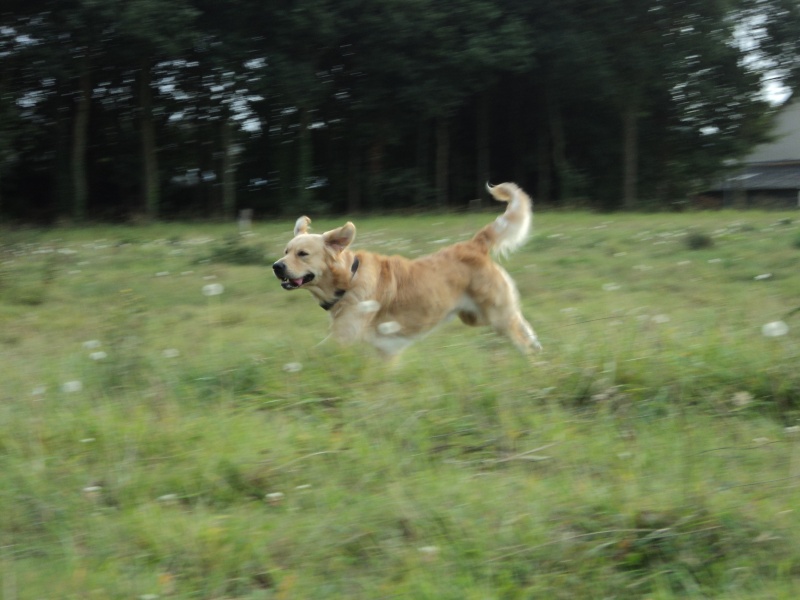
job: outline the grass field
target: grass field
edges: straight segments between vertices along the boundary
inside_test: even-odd
[[[503,263],[518,283],[526,313],[546,349],[530,363],[489,332],[449,323],[405,353],[399,364],[389,369],[364,348],[342,348],[325,341],[327,316],[306,292],[283,292],[267,266],[280,254],[293,222],[258,223],[247,237],[222,224],[0,231],[0,574],[2,599],[368,599],[797,598],[800,570],[800,219],[796,213],[724,212],[658,215],[538,214],[531,242]],[[412,256],[468,236],[495,215],[482,214],[359,219],[356,246]],[[320,219],[316,232],[339,223]]]

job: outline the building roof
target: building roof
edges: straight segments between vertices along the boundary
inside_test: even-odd
[[[744,160],[744,164],[754,163],[792,161],[800,161],[800,100],[789,99],[776,116],[772,131],[775,136],[774,141],[758,145]]]
[[[774,141],[759,145],[742,161],[739,169],[719,179],[710,187],[709,191],[740,190],[800,190],[800,100],[789,99],[776,116],[772,131],[775,137]]]
[[[716,183],[713,189],[719,190],[726,189],[773,190],[800,190],[800,160],[777,163],[752,163],[745,165],[742,170]]]

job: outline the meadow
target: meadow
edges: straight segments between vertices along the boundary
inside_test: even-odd
[[[800,221],[798,213],[734,212],[632,215],[544,212],[536,215],[533,237],[523,249],[502,262],[518,283],[525,312],[545,348],[530,362],[489,331],[447,323],[388,367],[364,347],[343,348],[325,340],[328,318],[306,291],[284,292],[269,268],[290,235],[293,219],[260,223],[241,235],[232,223],[0,230],[0,574],[2,599],[383,599],[477,600],[643,598],[796,598],[800,575]],[[470,235],[496,213],[357,218],[357,248],[415,256]],[[318,233],[341,223],[322,218],[313,224]]]

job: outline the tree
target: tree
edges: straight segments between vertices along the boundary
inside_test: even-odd
[[[754,70],[761,73],[765,79],[778,78],[786,85],[795,89],[800,85],[800,35],[798,35],[798,24],[800,24],[800,4],[795,0],[743,0],[738,15],[738,21],[746,26],[747,43],[743,46],[749,56],[748,65]]]
[[[114,2],[104,2],[107,11],[113,11],[119,35],[117,53],[129,65],[138,70],[138,88],[142,167],[142,199],[146,215],[152,219],[158,219],[160,212],[160,178],[158,162],[157,128],[153,103],[153,91],[152,70],[156,64],[185,56],[197,40],[197,33],[193,23],[198,14],[186,1],[178,0],[166,4],[157,0],[118,0]]]
[[[388,0],[359,12],[355,29],[358,33],[353,42],[354,69],[364,76],[354,84],[353,92],[356,117],[385,124],[372,129],[381,133],[392,120],[390,113],[399,111],[413,116],[422,123],[428,123],[435,134],[434,185],[438,205],[446,205],[449,195],[449,173],[453,119],[459,109],[473,98],[486,93],[498,80],[500,73],[522,69],[530,63],[531,46],[527,28],[512,14],[504,13],[499,4],[484,0],[472,0],[453,6],[428,0]],[[487,113],[485,95],[483,109],[476,115],[485,120],[478,130],[485,134],[476,144],[486,152]],[[490,173],[481,173],[477,177],[488,178]],[[488,164],[488,158],[484,156],[481,164]],[[382,132],[383,140],[390,136]]]
[[[38,10],[31,12],[21,6],[17,7],[22,14],[17,22],[24,32],[25,43],[17,48],[17,53],[35,67],[23,67],[22,80],[34,85],[37,79],[47,78],[55,82],[44,94],[40,88],[20,92],[30,95],[31,115],[46,104],[46,99],[65,100],[71,102],[71,114],[69,165],[71,186],[70,215],[75,221],[83,221],[86,216],[89,195],[87,158],[88,132],[90,121],[93,65],[105,51],[101,34],[104,27],[102,16],[93,2],[84,4],[82,0],[74,0],[66,2],[48,1],[38,6]],[[49,121],[46,125],[58,125],[58,117]]]
[[[688,166],[695,153],[681,155],[670,148],[670,142],[685,153],[689,140],[703,139],[702,147],[715,146],[713,163],[738,152],[732,141],[738,135],[744,147],[764,138],[754,134],[767,128],[763,118],[765,107],[759,96],[759,78],[747,69],[742,48],[734,44],[736,28],[741,19],[738,0],[714,2],[699,0],[674,3],[657,0],[608,0],[591,4],[567,2],[562,8],[571,18],[566,21],[573,33],[565,39],[579,41],[573,45],[560,43],[559,54],[538,56],[545,72],[563,72],[563,65],[571,65],[570,76],[578,74],[581,83],[594,85],[591,99],[585,98],[582,103],[608,107],[618,114],[618,133],[609,137],[619,139],[620,175],[619,196],[625,209],[637,206],[642,195],[642,184],[647,182],[652,196],[654,186],[667,189],[657,181],[680,164]],[[552,128],[559,121],[552,111],[548,118]],[[581,61],[589,68],[575,68]],[[692,98],[685,96],[690,88]]]
[[[520,0],[459,0],[445,4],[431,0],[313,0],[309,2],[180,0],[166,5],[155,0],[46,0],[36,3],[8,0],[0,30],[0,193],[5,214],[117,218],[142,208],[150,218],[196,213],[231,216],[246,188],[249,206],[265,212],[351,209],[453,204],[453,197],[468,200],[485,180],[513,179],[538,192],[539,200],[582,201],[601,208],[635,207],[647,201],[658,205],[697,189],[728,160],[740,156],[766,135],[772,110],[764,103],[761,88],[765,73],[776,73],[793,86],[800,82],[800,13],[796,0],[596,0],[538,4]],[[743,30],[749,33],[750,46],[741,43]]]

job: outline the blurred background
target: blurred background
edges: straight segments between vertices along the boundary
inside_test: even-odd
[[[205,0],[5,0],[0,11],[0,217],[7,221],[40,223],[234,217],[240,209],[253,209],[257,219],[282,214],[476,206],[484,181],[515,180],[533,193],[540,205],[602,209],[679,208],[734,170],[754,147],[771,139],[774,118],[789,104],[800,74],[800,4],[795,0],[562,0],[556,3],[524,0],[231,0],[224,2]]]

